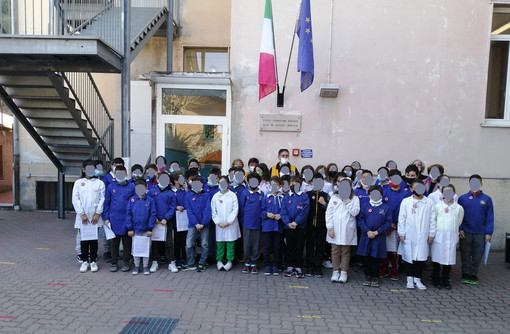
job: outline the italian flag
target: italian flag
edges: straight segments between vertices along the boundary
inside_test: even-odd
[[[259,66],[259,77],[258,81],[259,85],[259,101],[276,90],[275,52],[275,48],[273,34],[273,28],[271,4],[271,0],[266,0],[265,7],[260,55]]]

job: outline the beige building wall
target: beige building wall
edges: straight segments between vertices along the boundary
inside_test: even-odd
[[[433,0],[422,2],[401,0],[359,1],[336,0],[333,8],[330,79],[341,87],[338,99],[319,98],[319,84],[328,82],[331,1],[312,1],[312,24],[315,64],[315,78],[313,86],[300,93],[300,74],[296,71],[298,38],[294,47],[285,94],[285,108],[276,108],[276,93],[258,102],[258,68],[264,1],[237,1],[232,3],[231,75],[233,84],[232,157],[241,157],[245,162],[253,156],[274,165],[279,147],[313,149],[313,159],[291,158],[291,162],[299,167],[308,164],[316,165],[334,162],[342,166],[358,159],[365,168],[375,170],[391,158],[402,168],[418,157],[427,164],[442,163],[449,175],[457,177],[478,173],[486,177],[485,188],[490,196],[507,198],[504,185],[508,182],[510,157],[504,150],[510,143],[510,129],[481,127],[484,117],[492,7],[491,1],[465,0]],[[298,9],[298,2],[290,0],[273,1],[274,26],[279,79],[282,86]],[[260,113],[302,114],[302,132],[258,132]],[[500,229],[495,241],[497,247],[503,247],[502,226],[510,227],[506,219],[510,214],[508,207],[495,199],[497,223]]]

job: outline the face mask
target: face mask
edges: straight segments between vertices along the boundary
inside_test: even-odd
[[[239,185],[242,184],[243,181],[239,181],[235,179],[234,178],[233,182],[235,185]]]
[[[210,181],[207,182],[208,186],[213,187],[219,186],[218,185],[217,181],[216,183],[214,183]]]
[[[96,169],[95,168],[94,176],[99,177],[103,176],[104,172],[103,174],[103,171]]]
[[[382,178],[379,174],[377,177],[377,179],[381,182],[382,182],[388,179],[386,176],[386,178]]]
[[[116,179],[118,183],[122,183],[126,181],[127,181],[127,177],[122,178],[124,179],[117,179],[119,178]]]
[[[283,165],[287,164],[289,161],[289,159],[287,158],[281,158],[280,160],[280,164]]]
[[[382,199],[380,199],[377,201],[370,200],[370,204],[374,206],[378,206],[378,205],[382,204]]]
[[[160,190],[163,190],[167,188],[167,186],[162,186],[158,181],[158,186]]]
[[[338,193],[338,186],[335,184],[333,187],[334,192],[337,193]]]
[[[250,171],[253,172],[255,171],[255,166],[249,166]]]
[[[423,194],[421,195],[416,192],[417,191],[412,191],[413,195],[418,196],[416,197],[420,197],[424,195]]]
[[[413,178],[403,177],[404,181],[409,185],[410,185],[417,179]]]
[[[328,174],[330,177],[334,177],[335,176],[337,172],[335,171],[329,171]]]
[[[132,179],[135,181],[141,178],[139,174],[132,174]]]
[[[222,187],[220,184],[219,188],[221,192],[222,190],[222,192],[226,190],[228,188],[226,187]]]
[[[364,183],[362,182],[364,181],[359,182],[361,183],[362,187],[366,188],[369,187],[369,186]]]

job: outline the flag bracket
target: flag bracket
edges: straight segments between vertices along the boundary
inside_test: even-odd
[[[284,86],[282,90],[280,93],[280,89],[278,84],[277,86],[277,107],[284,107],[284,96],[285,88]]]

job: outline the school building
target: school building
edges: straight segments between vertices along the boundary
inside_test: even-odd
[[[190,157],[196,157],[204,170],[219,164],[225,173],[233,159],[255,157],[271,166],[277,162],[277,151],[284,146],[291,150],[291,163],[299,167],[334,162],[342,166],[357,160],[374,172],[389,159],[395,160],[402,171],[413,159],[422,159],[426,165],[442,163],[460,194],[468,190],[468,176],[476,172],[484,177],[483,190],[494,199],[496,222],[493,248],[504,249],[505,232],[510,232],[510,208],[507,204],[509,184],[510,102],[506,98],[509,86],[510,1],[448,0],[411,1],[403,0],[311,0],[311,32],[313,36],[314,82],[305,92],[300,92],[300,73],[296,71],[299,39],[295,38],[292,54],[291,49],[300,1],[288,0],[273,1],[272,6],[278,79],[281,91],[285,87],[282,106],[278,106],[276,92],[259,101],[258,71],[265,1],[199,0],[13,0],[2,2],[0,24],[0,94],[6,106],[4,112],[14,114],[14,204],[23,210],[48,209],[72,209],[69,199],[72,183],[78,176],[81,161],[93,156],[107,162],[116,156],[128,157],[128,165],[150,161],[161,154],[184,165]]]

